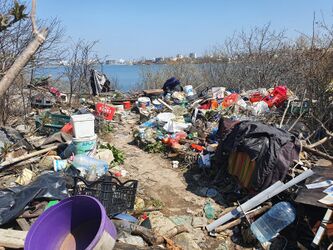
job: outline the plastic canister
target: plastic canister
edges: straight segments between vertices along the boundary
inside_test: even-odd
[[[193,96],[194,94],[193,90],[193,86],[191,85],[188,85],[184,86],[184,91],[187,97],[188,96]]]
[[[94,115],[90,114],[82,114],[78,115],[72,115],[71,118],[71,123],[73,124],[74,132],[74,136],[77,138],[81,138],[94,136],[95,135],[94,126],[94,119],[95,119]]]
[[[276,236],[278,232],[279,232],[290,224],[295,220],[296,214],[295,208],[291,204],[287,202],[280,202],[275,204],[271,209],[258,219],[251,225],[251,230],[258,240],[262,243],[266,242],[270,240]]]
[[[155,109],[160,110],[164,109],[163,108],[163,106],[158,100],[154,99],[156,100],[152,100],[154,101],[152,102],[155,108]]]

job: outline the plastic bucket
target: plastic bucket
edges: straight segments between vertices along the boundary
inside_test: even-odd
[[[152,102],[155,108],[155,109],[160,110],[164,109],[163,108],[163,105],[157,100],[153,100],[153,102]]]
[[[131,109],[131,102],[129,101],[124,101],[123,104],[125,110],[127,110]]]
[[[28,233],[25,242],[24,249],[29,250],[42,249],[46,250],[65,249],[113,249],[117,235],[117,232],[115,226],[107,216],[104,208],[98,200],[90,196],[80,195],[68,198],[49,208],[44,212],[32,226]]]
[[[139,98],[138,99],[138,106],[141,107],[142,107],[142,103],[143,104],[147,107],[151,105],[151,101],[149,97],[141,97]]]
[[[77,155],[81,154],[90,155],[96,148],[97,135],[95,133],[95,135],[91,137],[81,138],[74,138],[72,139],[72,143],[74,146],[74,154]]]

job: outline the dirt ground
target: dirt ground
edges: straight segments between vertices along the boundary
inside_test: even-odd
[[[137,126],[135,116],[133,119],[123,121],[123,124],[118,126],[115,132],[107,135],[104,139],[123,151],[126,156],[124,167],[129,173],[129,177],[139,181],[139,194],[147,196],[160,201],[164,204],[162,212],[167,215],[180,215],[185,214],[190,210],[196,213],[201,211],[205,202],[205,198],[198,196],[187,190],[187,184],[180,169],[173,169],[172,166],[171,160],[163,158],[161,154],[156,153],[156,154],[147,153],[133,144],[133,129]]]
[[[133,129],[138,126],[137,122],[139,118],[134,115],[130,115],[120,124],[116,124],[113,132],[103,137],[103,140],[107,141],[123,151],[126,155],[124,167],[128,172],[126,179],[135,179],[139,181],[138,196],[144,199],[153,199],[162,204],[162,212],[164,216],[186,215],[203,216],[203,208],[207,198],[202,196],[199,196],[193,192],[189,191],[188,184],[184,177],[184,173],[181,167],[176,169],[172,168],[172,162],[161,154],[153,154],[145,152],[133,143]],[[209,237],[205,231],[206,239],[204,244],[199,247],[202,249],[221,249],[218,247],[221,243],[227,245],[222,249],[234,249],[233,245],[229,239],[228,244],[220,239]]]

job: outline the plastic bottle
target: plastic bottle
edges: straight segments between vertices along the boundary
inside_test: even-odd
[[[81,171],[81,176],[85,176],[89,173],[95,172],[98,177],[100,177],[107,173],[108,169],[108,163],[105,161],[97,159],[84,155],[76,155],[74,158],[73,163],[72,163],[74,167]],[[95,170],[93,169],[91,168],[95,168]]]
[[[157,126],[157,121],[154,117],[153,119],[151,119],[147,121],[140,125],[140,128],[147,127],[148,127],[152,128]]]
[[[89,181],[95,181],[97,179],[96,168],[95,166],[92,166],[90,170],[87,174],[86,180],[87,179]]]
[[[258,240],[262,243],[266,242],[270,240],[276,236],[279,232],[290,224],[295,220],[296,214],[295,208],[291,204],[287,202],[280,202],[275,204],[271,209],[258,219],[251,225],[251,230]]]

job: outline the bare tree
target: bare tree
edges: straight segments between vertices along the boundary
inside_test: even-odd
[[[73,93],[76,93],[79,98],[82,93],[86,93],[89,92],[89,83],[90,71],[94,66],[98,60],[96,55],[94,53],[93,49],[97,42],[98,41],[88,42],[80,40],[74,43],[70,51],[69,60],[68,64],[65,67],[65,74],[69,81],[70,92],[70,96],[69,100],[71,105],[72,101]]]

